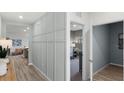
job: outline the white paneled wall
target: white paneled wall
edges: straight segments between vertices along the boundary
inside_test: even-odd
[[[32,39],[33,39],[32,43],[33,49],[32,47],[32,52],[33,64],[39,68],[50,80],[65,80],[65,38],[66,18],[66,13],[59,12],[57,13],[53,12],[55,13],[49,12],[51,13],[47,13],[38,20],[34,25],[34,27]]]

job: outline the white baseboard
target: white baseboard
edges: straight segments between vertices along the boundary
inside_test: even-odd
[[[34,65],[32,63],[28,63],[28,65]]]
[[[110,64],[107,64],[105,65],[99,69],[95,72],[94,71],[93,76],[104,69],[105,68]]]
[[[109,64],[120,67],[123,67],[123,65],[112,63]]]
[[[29,65],[33,65],[44,77],[49,81],[51,81],[46,75],[46,74],[41,71],[37,66],[32,63],[27,64]]]

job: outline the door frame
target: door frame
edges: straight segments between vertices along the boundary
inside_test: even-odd
[[[68,13],[70,12],[66,13],[66,34],[65,32],[66,36],[65,34],[66,38],[66,42],[65,45],[66,43],[66,48],[65,61],[65,79],[66,81],[70,81],[70,73],[71,75],[70,71],[71,67],[70,69],[70,23],[73,22],[83,25],[83,29],[84,27],[83,32],[82,34],[85,35],[85,26],[80,20],[80,22],[75,20],[71,20],[70,13]],[[86,62],[86,58],[85,57],[87,56],[84,57],[85,54],[86,56],[86,53],[83,53],[83,63],[82,65],[85,67],[82,67],[84,71],[83,72],[82,70],[83,74],[82,80],[86,80],[86,70],[85,66]],[[83,44],[82,48],[83,47],[82,49],[86,48],[85,47],[84,48],[85,44],[81,43]],[[83,35],[83,40],[81,41],[84,41],[84,37]]]
[[[123,43],[123,67],[122,65],[123,69],[123,82],[124,80],[124,40]],[[121,20],[123,23],[123,34],[124,34],[124,19],[122,20]],[[123,36],[124,39],[124,35]]]
[[[83,50],[84,50],[84,44],[83,41],[84,39],[83,38],[85,37],[83,35],[84,35],[84,25],[82,23],[76,22],[75,21],[70,21],[70,24],[72,23],[75,23],[75,24],[81,25],[82,28],[81,30],[82,30],[82,46],[81,47],[82,47],[82,59],[84,59],[84,56],[83,55],[84,55]],[[83,67],[84,65],[83,64],[84,64],[84,60],[82,60],[82,80],[84,80],[83,74],[84,75],[85,70],[83,68],[85,68]],[[70,29],[70,34],[71,34],[71,29]],[[70,66],[70,69],[71,69],[71,66]],[[70,37],[72,36],[70,35]],[[70,76],[70,78],[72,77]],[[70,26],[72,26],[70,25]],[[70,63],[71,64],[71,62]],[[71,73],[70,74],[71,75]]]

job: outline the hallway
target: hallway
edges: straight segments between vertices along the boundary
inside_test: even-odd
[[[82,81],[81,71],[80,73],[79,70],[79,58],[74,58],[76,59],[71,60],[71,81]]]
[[[46,80],[44,76],[32,65],[27,65],[26,62],[27,64],[27,59],[25,59],[21,56],[10,56],[9,59],[10,59],[10,63],[8,65],[8,70],[7,74],[1,77],[0,78],[1,81],[45,81]]]

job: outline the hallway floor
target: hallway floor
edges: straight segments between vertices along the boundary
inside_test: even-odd
[[[3,81],[45,81],[46,80],[44,76],[32,65],[27,65],[27,59],[26,59],[21,56],[11,56],[10,58],[9,56],[10,62],[8,65],[8,71],[6,75],[0,77],[0,80]]]
[[[76,59],[71,60],[71,81],[82,81],[82,77],[80,72],[79,71],[79,58],[74,58]]]
[[[110,65],[108,65],[108,66],[99,72],[94,75],[93,80],[96,81],[122,81],[123,79],[123,68],[118,66]]]

